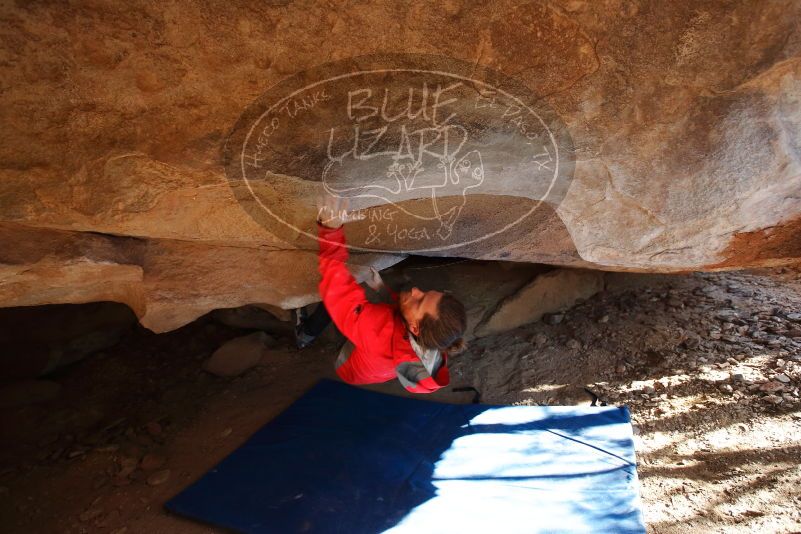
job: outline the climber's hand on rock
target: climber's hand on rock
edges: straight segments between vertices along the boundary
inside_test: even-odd
[[[318,223],[329,228],[340,228],[344,223],[356,220],[362,220],[365,218],[364,214],[357,210],[355,211],[351,210],[349,198],[336,197],[323,192],[317,203],[318,213],[317,219]]]

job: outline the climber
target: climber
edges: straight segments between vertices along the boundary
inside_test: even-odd
[[[358,285],[345,264],[348,256],[342,224],[357,217],[342,207],[343,199],[326,196],[318,213],[319,267],[322,277],[319,287],[322,302],[309,317],[298,309],[296,324],[297,343],[300,348],[312,343],[331,320],[347,339],[337,358],[335,365],[338,376],[349,384],[369,384],[389,381],[396,377],[407,390],[417,393],[430,393],[449,384],[448,356],[464,350],[465,343],[462,337],[466,327],[466,314],[463,304],[450,294],[438,291],[422,291],[416,288],[396,294],[384,286],[376,272],[370,284],[375,290],[387,290],[394,304],[377,304],[368,302],[364,289]]]

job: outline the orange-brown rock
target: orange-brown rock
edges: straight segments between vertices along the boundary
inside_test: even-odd
[[[433,54],[496,71],[519,81],[558,117],[572,140],[572,180],[560,200],[543,207],[530,224],[497,247],[476,243],[452,254],[615,270],[664,272],[775,265],[801,258],[796,232],[801,209],[801,6],[793,0],[743,3],[678,1],[643,3],[570,0],[522,3],[501,0],[492,5],[456,0],[440,5],[427,2],[307,3],[287,1],[154,3],[96,1],[76,3],[15,3],[0,7],[0,307],[113,300],[128,304],[146,327],[159,331],[174,329],[213,309],[255,303],[289,308],[316,300],[316,263],[313,245],[270,231],[251,217],[226,176],[222,155],[227,136],[245,109],[281,80],[328,62],[379,52]],[[285,175],[270,183],[269,202],[294,213],[300,228],[312,228],[317,187],[304,176]],[[483,232],[499,211],[513,212],[520,200],[502,191],[503,183],[458,222],[462,232]],[[380,253],[352,254],[353,266],[390,266],[407,250],[400,245]],[[286,169],[278,165],[267,170],[281,175]]]

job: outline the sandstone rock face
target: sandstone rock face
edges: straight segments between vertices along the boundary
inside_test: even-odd
[[[677,1],[640,4],[619,1],[497,2],[491,8],[459,0],[435,6],[422,2],[330,6],[283,2],[165,4],[142,2],[121,4],[99,0],[78,5],[21,3],[1,8],[0,235],[0,307],[110,300],[128,304],[146,327],[159,331],[174,329],[213,309],[255,304],[292,308],[316,300],[316,247],[303,233],[314,228],[314,199],[334,171],[340,192],[363,188],[365,176],[378,172],[374,188],[388,186],[380,159],[340,160],[324,176],[303,174],[320,162],[328,128],[339,128],[323,92],[291,112],[320,124],[319,138],[298,127],[271,140],[272,157],[263,162],[263,176],[251,198],[228,172],[226,145],[240,118],[263,95],[299,83],[312,84],[317,66],[357,56],[385,53],[411,53],[451,58],[456,70],[470,64],[482,81],[512,80],[554,131],[564,173],[561,185],[524,224],[459,249],[428,250],[386,238],[382,249],[352,254],[352,265],[362,280],[369,266],[388,267],[408,252],[619,270],[666,272],[773,265],[801,258],[801,6],[794,0],[746,3]],[[479,82],[469,82],[477,94],[473,113],[462,107],[464,131],[476,134],[482,157],[448,159],[449,183],[461,191],[432,206],[445,234],[465,238],[493,233],[500,217],[512,217],[538,200],[519,188],[544,160],[525,160],[521,132],[510,133],[486,120],[491,97]],[[423,193],[410,193],[408,168],[397,169],[408,188],[396,206],[412,216],[427,218]],[[252,214],[254,201],[283,214],[295,230],[279,233]],[[363,195],[364,208],[380,213],[385,197]],[[370,239],[370,219],[348,236],[355,242]]]

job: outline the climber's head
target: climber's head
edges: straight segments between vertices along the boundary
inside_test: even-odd
[[[453,355],[464,349],[465,343],[462,337],[466,328],[466,313],[463,304],[450,294],[437,291],[422,291],[415,287],[408,291],[400,292],[399,299],[400,310],[409,330],[423,347],[441,349]]]

